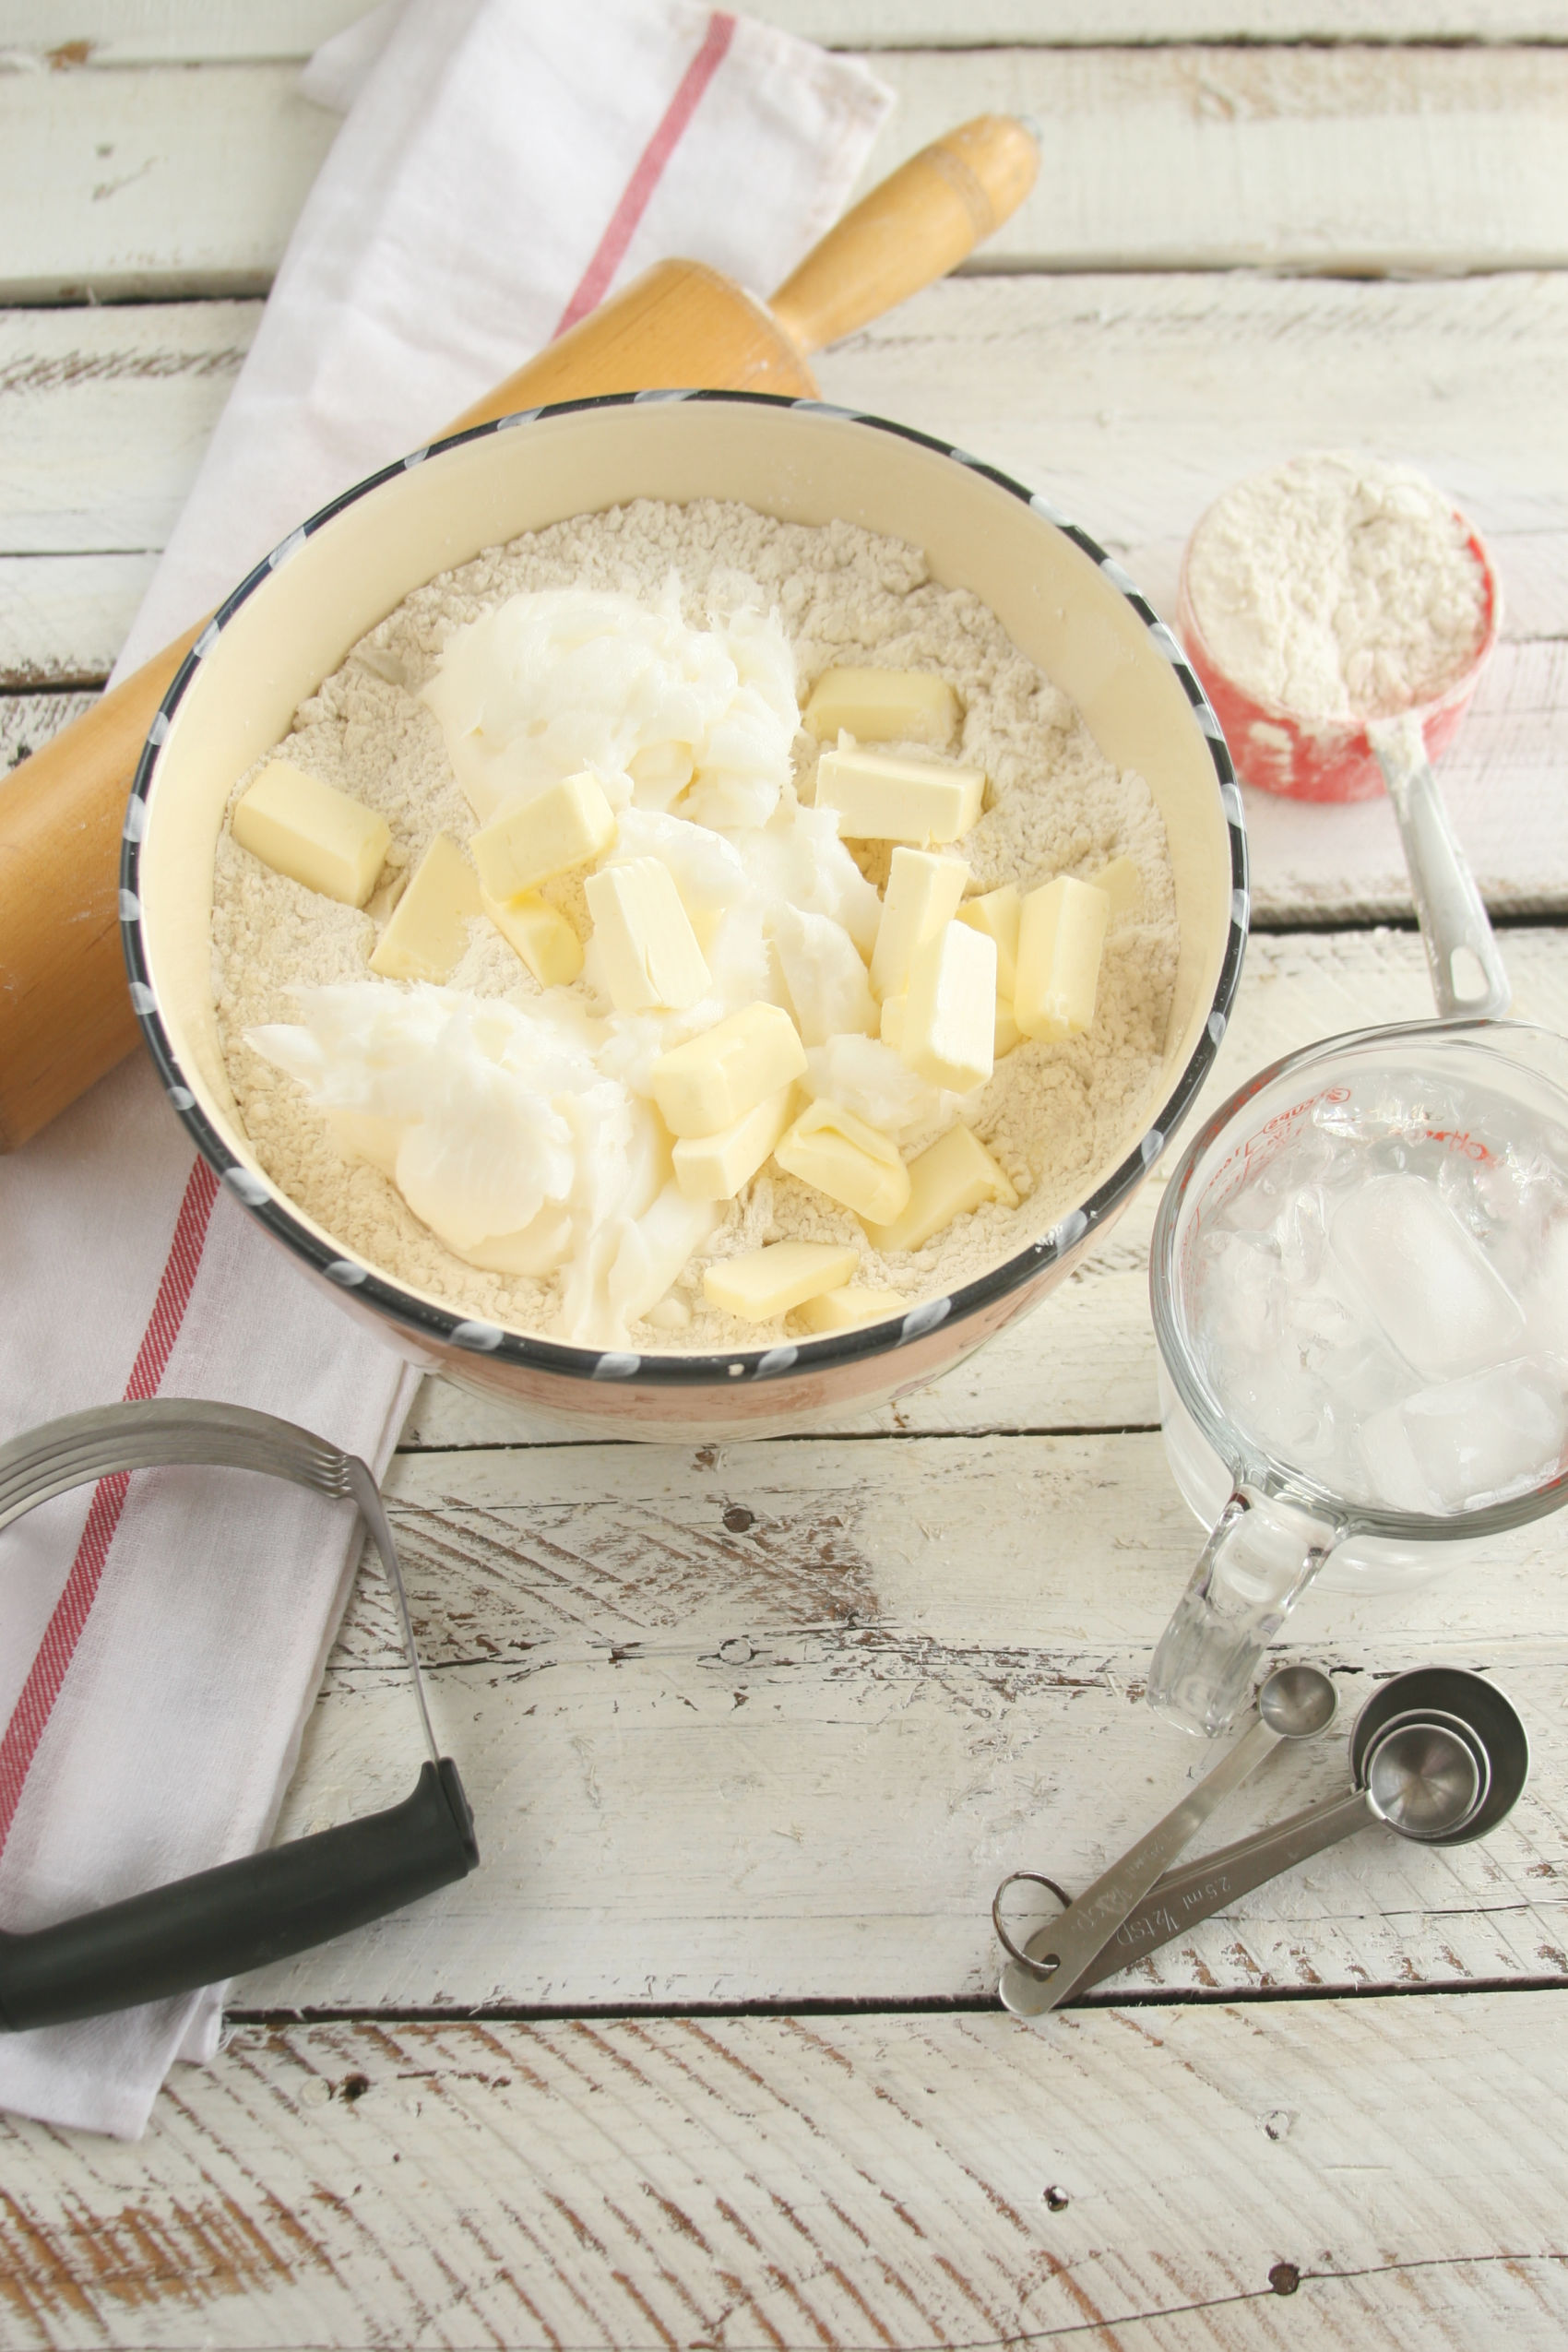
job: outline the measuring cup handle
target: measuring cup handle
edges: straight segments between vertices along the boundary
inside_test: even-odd
[[[1440,1017],[1502,1017],[1508,1013],[1512,990],[1484,903],[1454,830],[1427,756],[1419,720],[1408,713],[1399,720],[1374,723],[1368,731],[1396,814]],[[1473,959],[1467,968],[1459,960],[1462,955]]]
[[[1208,1539],[1184,1595],[1157,1645],[1149,1675],[1148,1696],[1151,1705],[1185,1728],[1213,1737],[1227,1729],[1251,1692],[1258,1661],[1289,1611],[1327,1557],[1330,1547],[1314,1546],[1262,1498],[1240,1488],[1232,1493]]]

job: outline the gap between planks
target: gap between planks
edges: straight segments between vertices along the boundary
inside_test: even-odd
[[[1163,46],[1177,42],[1557,42],[1568,38],[1557,0],[1056,0],[1045,15],[1035,0],[756,0],[750,15],[833,48],[974,47],[1017,43],[1046,47],[1123,42]],[[72,0],[65,14],[57,0],[9,0],[6,25],[11,52],[41,69],[268,60],[303,62],[320,43],[363,14],[362,0],[271,0],[264,11],[248,0]]]

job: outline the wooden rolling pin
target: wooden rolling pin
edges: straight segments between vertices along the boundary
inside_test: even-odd
[[[907,161],[836,225],[766,305],[714,268],[679,259],[655,265],[445,428],[453,433],[519,410],[587,394],[685,386],[747,388],[809,398],[818,390],[804,356],[857,328],[952,268],[1016,209],[1033,184],[1039,158],[1031,133],[1012,116],[979,116]],[[111,691],[0,783],[0,1151],[14,1148],[54,1118],[137,1044],[118,932],[118,870],[123,816],[143,741],[177,668],[204,623]]]

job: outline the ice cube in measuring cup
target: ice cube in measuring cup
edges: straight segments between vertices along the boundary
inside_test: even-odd
[[[1504,1360],[1523,1345],[1525,1324],[1520,1309],[1481,1249],[1429,1182],[1410,1173],[1380,1174],[1351,1191],[1336,1209],[1330,1228],[1330,1248],[1352,1278],[1368,1310],[1402,1356],[1429,1383],[1443,1382]]]
[[[1568,1363],[1550,1357],[1520,1358],[1477,1374],[1421,1390],[1368,1420],[1359,1435],[1362,1460],[1382,1501],[1394,1507],[1443,1514],[1462,1511],[1527,1491],[1558,1470],[1568,1432]]]
[[[1559,1216],[1547,1224],[1518,1286],[1520,1303],[1526,1317],[1530,1348],[1568,1358],[1568,1216]]]

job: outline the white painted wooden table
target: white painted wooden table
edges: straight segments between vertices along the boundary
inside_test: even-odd
[[[1567,2167],[1559,2144],[1568,2016],[1564,1537],[1550,1521],[1502,1546],[1487,1574],[1395,1605],[1310,1601],[1291,1635],[1336,1669],[1349,1715],[1376,1677],[1431,1658],[1497,1669],[1530,1722],[1536,1775],[1516,1816],[1486,1845],[1432,1853],[1370,1837],[1284,1878],[1031,2035],[995,2009],[987,1898],[1004,1870],[1031,1864],[1079,1883],[1169,1800],[1191,1752],[1141,1706],[1140,1681],[1194,1539],[1162,1462],[1143,1286],[1152,1185],[1092,1265],[1024,1324],[927,1393],[821,1438],[717,1451],[556,1443],[438,1385],[422,1396],[389,1484],[440,1726],[477,1800],[485,1867],[450,1895],[237,1988],[233,2039],[210,2071],[180,2069],[136,2148],[15,2124],[0,2128],[0,2346],[980,2346],[1074,2336],[1105,2346],[1561,2346],[1568,2330]],[[771,0],[779,22],[869,49],[903,101],[873,169],[981,104],[1024,105],[1046,125],[1040,189],[990,253],[824,362],[826,392],[961,439],[1077,512],[1168,610],[1183,535],[1225,481],[1302,446],[1354,445],[1416,460],[1455,491],[1493,541],[1507,592],[1506,638],[1444,771],[1450,802],[1504,937],[1521,1014],[1568,1019],[1568,64],[1562,0]],[[81,707],[108,665],[255,323],[258,301],[332,125],[293,92],[295,61],[359,0],[0,0],[0,742],[13,757]],[[1265,1057],[1337,1028],[1427,1009],[1425,976],[1387,811],[1309,812],[1250,797],[1259,927],[1211,1101]],[[392,1626],[368,1585],[333,1657],[282,1828],[289,1835],[401,1793],[410,1750]],[[1344,1781],[1338,1745],[1258,1788],[1278,1810]]]

